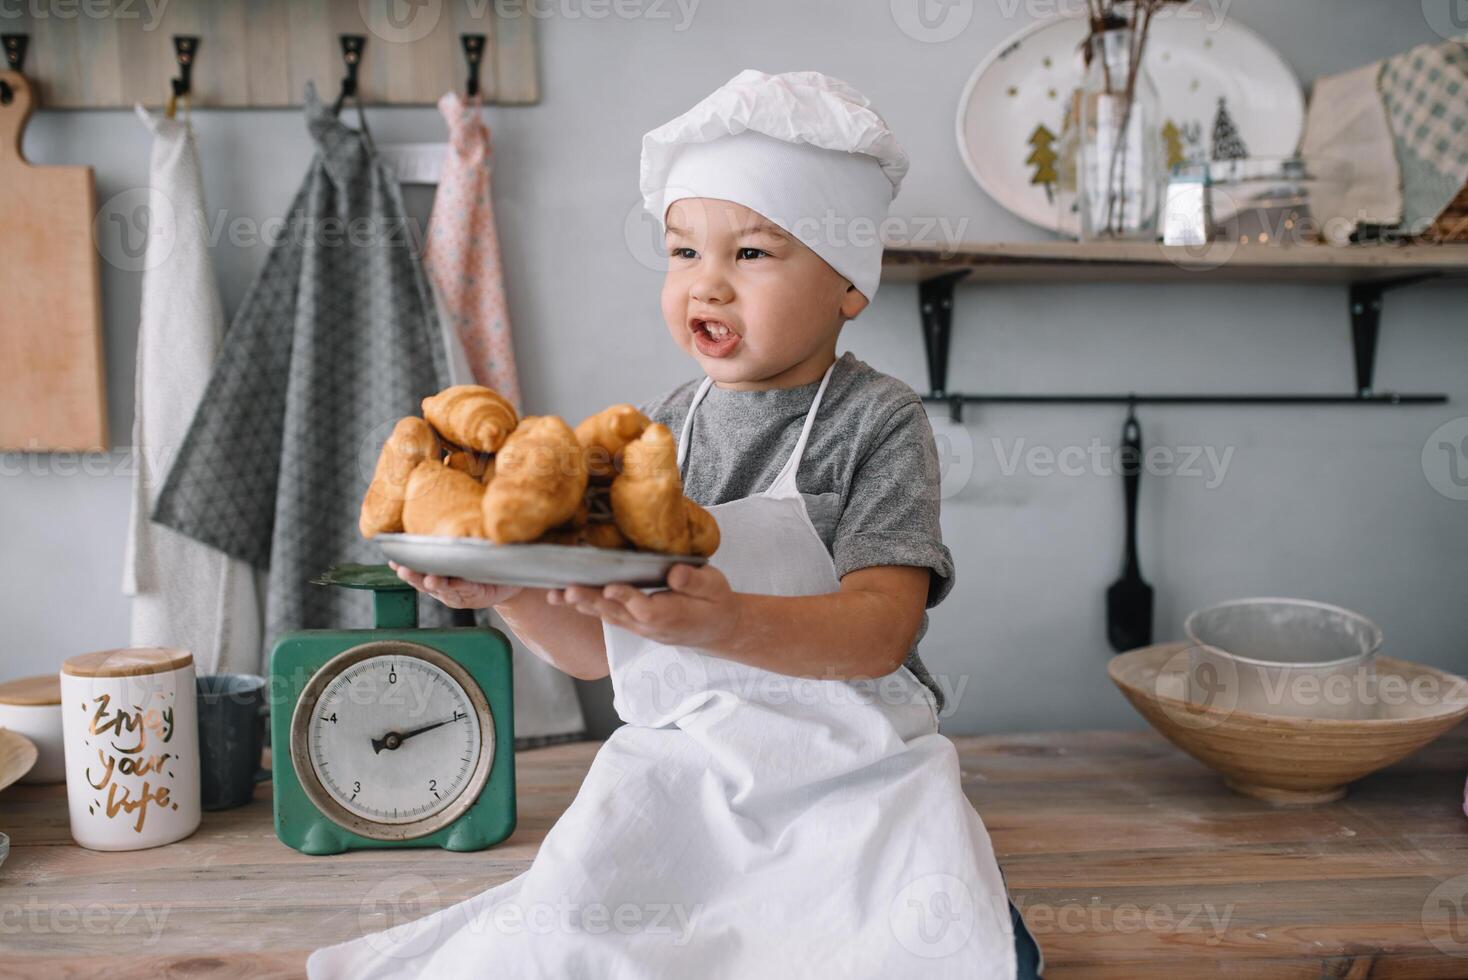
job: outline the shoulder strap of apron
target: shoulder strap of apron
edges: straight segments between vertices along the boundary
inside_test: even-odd
[[[798,495],[795,478],[807,444],[810,432],[824,393],[836,365],[835,360],[826,370],[806,416],[802,430],[792,453],[781,470],[765,493],[780,496]],[[691,401],[680,435],[677,452],[677,464],[682,478],[689,448],[694,413],[713,383],[712,378],[706,376]]]
[[[688,451],[694,414],[695,410],[703,399],[713,382],[712,377],[706,376],[691,401],[681,432],[677,450],[677,464],[682,478],[684,465]]]
[[[799,437],[791,455],[766,492],[770,497],[799,496],[796,480],[796,476],[807,445],[809,434],[836,363],[834,360],[826,371],[818,388],[806,417]]]

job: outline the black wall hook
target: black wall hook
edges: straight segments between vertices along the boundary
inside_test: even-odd
[[[461,40],[468,68],[467,97],[474,98],[480,94],[480,67],[486,41],[486,34],[462,34]]]
[[[191,94],[191,74],[200,41],[197,36],[173,35],[173,41],[176,58],[180,71],[180,77],[171,80],[172,91],[175,98]]]
[[[0,35],[0,40],[3,44],[6,61],[9,69],[19,72],[23,72],[25,57],[28,49],[29,35],[22,33]]]
[[[4,52],[8,68],[18,73],[23,72],[23,68],[29,40],[29,34],[5,34],[0,36],[0,44],[3,44]],[[8,83],[0,81],[0,104],[10,104],[14,98],[14,91]]]
[[[338,97],[333,105],[333,114],[339,114],[345,99],[349,96],[356,97],[358,90],[358,70],[366,43],[365,35],[345,35],[340,35],[340,43],[346,71]]]

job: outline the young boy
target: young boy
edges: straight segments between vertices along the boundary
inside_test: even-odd
[[[878,229],[907,169],[907,156],[867,101],[843,83],[812,71],[771,76],[746,70],[686,113],[643,138],[642,184],[645,203],[666,229],[669,266],[661,297],[665,325],[705,375],[641,406],[677,434],[685,491],[720,523],[721,547],[706,566],[676,565],[659,592],[623,585],[546,590],[477,584],[397,569],[402,578],[454,608],[491,606],[536,654],[579,678],[610,676],[622,725],[602,746],[578,794],[524,874],[427,920],[378,963],[385,939],[319,951],[311,975],[394,970],[437,975],[477,959],[509,975],[749,977],[769,975],[954,978],[1034,976],[1038,955],[1008,897],[984,827],[961,791],[955,750],[936,730],[944,695],[916,656],[927,613],[951,589],[954,567],[939,530],[938,464],[926,412],[911,388],[836,350],[840,328],[869,304],[881,274]],[[586,928],[587,909],[645,908],[671,902],[689,928],[673,937],[647,923],[612,934]],[[530,945],[490,924],[553,902],[576,908],[575,921]]]
[[[825,177],[855,176],[870,199],[850,209],[883,213],[861,214],[817,244],[846,261],[860,288],[785,229],[746,205],[713,197],[678,197],[678,182],[715,184],[717,191],[765,201],[790,192],[779,187],[752,194],[727,150],[708,142],[706,146],[724,159],[706,164],[683,157],[662,179],[644,173],[644,192],[670,201],[666,216],[650,204],[665,230],[669,267],[662,293],[662,312],[673,339],[714,383],[693,419],[694,452],[684,475],[685,493],[707,507],[767,488],[789,456],[825,370],[834,367],[797,479],[811,521],[835,563],[841,591],[807,600],[732,592],[718,564],[675,567],[666,591],[648,595],[633,587],[516,590],[400,571],[403,578],[456,609],[494,606],[512,629],[541,656],[574,676],[593,680],[609,673],[602,641],[602,622],[663,642],[689,645],[778,673],[835,679],[880,677],[906,665],[931,692],[938,711],[945,707],[944,693],[917,656],[930,609],[953,587],[953,564],[939,529],[939,471],[932,431],[921,399],[909,386],[836,349],[840,328],[867,306],[879,283],[881,249],[874,233],[907,164],[900,147],[886,133],[888,158],[879,167],[871,156],[823,163]],[[643,413],[679,432],[699,382],[694,380],[640,406]],[[748,165],[780,166],[800,148],[765,137],[769,143],[752,149]],[[678,121],[646,140],[645,172]],[[754,88],[748,71],[721,90],[726,95]],[[556,614],[547,603],[582,615]]]

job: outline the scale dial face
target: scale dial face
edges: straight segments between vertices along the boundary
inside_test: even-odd
[[[303,690],[292,719],[291,753],[300,784],[313,803],[335,822],[364,837],[399,841],[428,834],[453,822],[471,806],[485,785],[493,755],[494,723],[481,689],[460,665],[438,651],[413,643],[386,641],[365,644],[339,654],[313,675]]]

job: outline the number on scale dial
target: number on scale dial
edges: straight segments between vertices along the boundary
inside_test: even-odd
[[[429,819],[451,805],[469,785],[481,759],[482,743],[480,719],[465,687],[440,666],[414,656],[386,655],[368,657],[346,667],[325,685],[315,703],[306,733],[309,762],[323,791],[342,808],[361,819],[379,824],[405,824]]]

